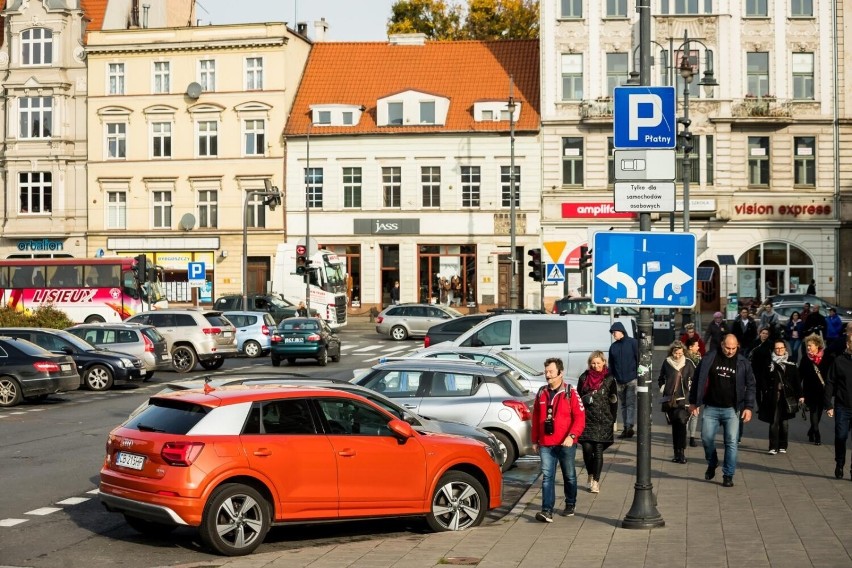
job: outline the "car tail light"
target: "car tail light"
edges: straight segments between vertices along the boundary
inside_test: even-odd
[[[262,325],[261,330],[262,334],[265,335],[269,335],[270,333],[269,329],[267,325]]]
[[[320,335],[316,334],[310,334],[306,339],[306,341],[320,341],[321,339]]]
[[[204,443],[198,442],[169,442],[165,443],[161,451],[161,456],[164,461],[170,465],[177,466],[189,466],[197,458],[204,446]]]
[[[215,327],[211,328],[204,328],[203,327],[202,332],[207,335],[219,335],[221,332],[221,328]]]
[[[526,421],[531,420],[532,416],[530,411],[526,404],[520,401],[514,400],[505,400],[502,404],[514,410],[522,421]]]
[[[60,366],[55,363],[47,361],[39,361],[32,364],[38,371],[50,373],[51,372],[56,372],[60,371]]]
[[[153,353],[155,351],[153,342],[147,337],[148,336],[143,335],[144,345],[144,351]]]
[[[280,342],[282,338],[281,337],[281,336],[277,334],[273,334],[271,337],[271,342],[276,343]]]
[[[430,337],[427,335],[424,339],[424,348],[426,348],[430,346],[431,342]]]
[[[554,302],[554,304],[552,308],[551,313],[556,314],[558,313],[557,306]]]
[[[384,319],[383,316],[377,316],[375,321],[376,321],[377,325],[378,324],[382,323],[383,319]]]

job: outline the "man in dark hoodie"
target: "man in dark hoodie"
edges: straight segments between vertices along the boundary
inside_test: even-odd
[[[825,390],[825,401],[828,417],[835,419],[835,477],[841,479],[844,473],[845,459],[847,441],[852,420],[852,335],[846,335],[846,350],[834,359],[826,379]]]
[[[609,368],[617,383],[618,397],[621,403],[624,429],[618,438],[631,438],[635,433],[634,428],[636,412],[636,391],[638,375],[639,355],[638,341],[634,338],[628,336],[622,322],[618,321],[612,324],[610,331],[614,340],[609,349]]]
[[[739,345],[735,335],[729,334],[723,337],[719,351],[709,351],[702,360],[697,371],[697,380],[693,381],[689,396],[690,412],[697,417],[703,404],[702,440],[708,465],[705,475],[706,480],[713,480],[719,462],[715,444],[715,437],[720,426],[722,426],[725,449],[722,467],[723,477],[723,487],[732,487],[736,467],[740,421],[749,422],[755,408],[756,382],[749,360],[738,352]]]

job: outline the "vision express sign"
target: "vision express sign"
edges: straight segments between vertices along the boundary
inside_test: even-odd
[[[354,234],[385,235],[416,234],[420,234],[420,219],[354,219]]]

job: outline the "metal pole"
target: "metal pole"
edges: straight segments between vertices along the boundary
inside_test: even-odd
[[[683,233],[690,233],[690,193],[691,171],[691,161],[689,155],[691,151],[691,141],[687,141],[689,137],[690,120],[689,117],[689,89],[692,79],[692,74],[688,78],[684,76],[684,86],[683,95],[684,101],[683,132],[686,136],[684,137],[683,160],[682,170],[683,176]],[[690,51],[688,32],[684,31],[683,55],[685,62],[691,65],[689,61]],[[682,324],[686,324],[692,321],[691,311],[688,307],[683,310]]]
[[[634,487],[634,497],[631,507],[622,522],[622,528],[643,529],[661,527],[666,524],[657,509],[651,479],[651,394],[650,389],[653,346],[651,312],[650,308],[642,307],[640,311],[639,321],[640,345],[640,373],[637,383],[637,403],[636,407],[637,419],[637,458],[636,481]],[[651,18],[650,9],[650,0],[637,0],[636,5],[640,20],[640,85],[650,85],[650,67],[647,55],[650,49]],[[651,225],[650,213],[640,213],[640,231],[650,231]]]
[[[310,136],[313,122],[312,117],[308,126],[306,142],[306,160],[305,183],[306,190],[305,195],[305,220],[306,224],[305,231],[305,243],[307,259],[307,269],[305,272],[305,303],[308,316],[309,318],[311,313],[310,290],[311,266],[311,260],[312,250],[310,244],[310,217],[309,213],[310,207],[311,179],[310,156]]]
[[[242,289],[242,307],[243,311],[248,311],[247,286],[247,264],[248,260],[247,229],[248,222],[247,218],[248,214],[248,203],[250,192],[246,190],[244,199],[243,218],[242,245],[242,281],[241,285]]]
[[[515,157],[514,148],[515,137],[514,136],[514,118],[515,102],[513,96],[513,77],[510,76],[508,107],[509,112],[510,134],[510,170],[509,174],[510,188],[510,258],[511,264],[509,300],[510,298],[510,308],[514,309],[518,308],[519,295],[517,269],[518,260],[516,257],[516,196],[514,162]]]

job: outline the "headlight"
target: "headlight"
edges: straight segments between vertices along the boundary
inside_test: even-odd
[[[133,368],[134,364],[132,360],[126,358],[122,358],[121,361],[122,365],[127,368]]]

